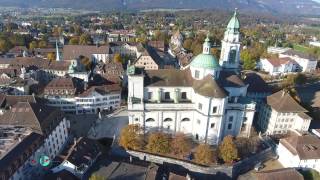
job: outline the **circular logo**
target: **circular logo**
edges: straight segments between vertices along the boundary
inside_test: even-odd
[[[44,155],[40,157],[40,161],[39,162],[41,166],[45,167],[49,166],[51,161],[49,157]]]

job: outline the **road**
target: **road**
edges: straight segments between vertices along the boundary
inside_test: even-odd
[[[114,115],[110,117],[110,115],[102,117],[102,120],[97,120],[94,126],[89,130],[88,137],[91,138],[96,139],[105,138],[109,138],[118,137],[122,128],[127,125],[128,125],[129,121],[128,118],[128,114],[127,110],[126,110],[121,111],[121,112],[113,114]]]

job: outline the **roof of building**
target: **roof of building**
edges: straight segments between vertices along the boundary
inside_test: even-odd
[[[311,120],[313,118],[311,117],[305,113],[301,112],[297,114],[299,115],[298,116],[302,118],[303,119],[307,120]]]
[[[245,84],[248,84],[249,86],[247,90],[249,92],[267,93],[271,93],[272,91],[271,87],[262,79],[262,77],[255,73],[248,73],[247,75],[246,73],[244,80]]]
[[[302,136],[291,136],[287,138],[281,139],[280,142],[283,145],[294,155],[298,155],[300,159],[300,160],[315,159],[320,159],[320,140],[317,136],[311,135],[304,135]]]
[[[43,179],[50,180],[79,180],[79,178],[78,177],[74,175],[70,172],[64,169],[56,173],[50,173],[45,175]]]
[[[121,92],[121,88],[119,84],[113,84],[109,85],[95,86],[92,86],[88,89],[81,93],[80,96],[84,97],[88,96],[94,92],[96,92],[102,95],[111,94],[120,94]]]
[[[145,80],[145,86],[149,86],[164,87],[162,86],[171,87],[193,87],[194,90],[199,94],[210,97],[222,98],[226,97],[227,94],[225,90],[219,86],[219,84],[215,81],[211,75],[206,76],[206,77],[201,80],[194,80],[191,75],[190,69],[189,68],[185,70],[170,69],[152,70],[146,71]]]
[[[66,60],[72,60],[77,59],[81,56],[85,56],[86,57],[91,58],[92,54],[111,54],[111,51],[110,46],[103,46],[85,45],[65,45],[63,48],[63,59]]]
[[[53,94],[58,94],[62,95],[65,93],[69,95],[75,95],[80,93],[83,91],[82,80],[77,78],[71,77],[59,77],[50,81],[48,85],[45,87],[44,92],[46,95]]]
[[[186,180],[188,179],[184,176],[178,175],[174,173],[170,172],[169,175],[169,180]]]
[[[51,130],[51,129],[56,127],[56,123],[57,125],[62,119],[62,114],[60,110],[56,108],[47,106],[39,103],[25,102],[17,102],[16,104],[12,106],[12,108],[7,111],[1,116],[0,117],[0,125],[6,125],[15,126],[28,127],[33,131],[40,134],[45,134],[52,131]]]
[[[291,50],[286,51],[283,53],[282,54],[290,56],[295,56],[306,59],[312,60],[316,60],[316,57],[310,54],[301,52],[299,51],[294,50],[290,49]]]
[[[288,63],[296,64],[296,62],[292,59],[288,57],[284,57],[286,58],[267,58],[268,63],[269,62],[275,67],[281,66],[283,64],[290,64]]]
[[[55,160],[60,161],[61,163],[66,160],[78,167],[79,167],[84,164],[88,166],[95,159],[101,154],[101,150],[97,141],[83,137],[82,137],[73,142],[66,147]]]
[[[0,94],[0,107],[3,108],[12,106],[18,103],[19,102],[25,102],[36,103],[37,101],[38,100],[34,97],[36,96],[28,95],[20,95],[18,96],[14,95],[10,95]]]
[[[266,171],[257,172],[256,175],[256,179],[259,180],[282,180],[286,179],[291,180],[304,180],[303,176],[296,170],[293,168],[287,168],[283,169],[279,169]]]
[[[305,109],[297,102],[286,92],[283,90],[280,91],[275,93],[267,97],[267,104],[272,108],[278,112],[307,112],[307,110]]]
[[[29,128],[18,127],[12,126],[1,126],[0,129],[0,173],[1,177],[5,176],[5,179],[9,179],[17,169],[23,165],[28,158],[36,151],[38,147],[42,144],[43,138],[40,134],[32,132]],[[11,171],[7,169],[12,168]]]
[[[243,82],[243,80],[238,76],[240,75],[238,75],[232,71],[221,71],[219,77],[219,81],[223,86],[224,87],[242,87],[247,85]]]

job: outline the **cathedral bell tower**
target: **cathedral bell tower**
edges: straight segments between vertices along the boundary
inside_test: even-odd
[[[230,20],[228,24],[227,28],[224,34],[224,38],[222,41],[222,48],[221,53],[220,62],[219,62],[223,69],[228,70],[234,71],[238,72],[240,69],[240,45],[241,47],[240,38],[240,23],[238,17],[237,9],[236,9],[233,16]]]

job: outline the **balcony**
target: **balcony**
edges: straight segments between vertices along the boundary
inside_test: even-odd
[[[159,109],[160,110],[171,110],[169,109],[176,110],[181,110],[179,109],[188,110],[192,110],[194,109],[194,105],[190,100],[186,101],[179,101],[178,103],[174,103],[173,99],[172,101],[163,101],[160,103],[149,101],[145,101],[145,109],[147,110],[151,109],[155,110]]]

